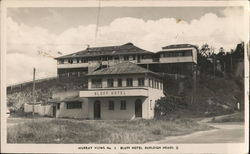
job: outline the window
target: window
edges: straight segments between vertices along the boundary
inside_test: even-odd
[[[159,89],[159,83],[156,79],[156,88]]]
[[[85,58],[81,58],[81,62],[83,63],[87,63],[89,61]]]
[[[104,61],[107,61],[108,57],[106,56],[104,57],[102,57],[103,62]]]
[[[82,102],[76,101],[70,101],[72,102],[67,102],[66,104],[66,108],[69,109],[77,109],[82,108]]]
[[[121,104],[120,109],[121,110],[126,110],[126,101],[124,100],[122,100],[120,106]]]
[[[160,89],[162,89],[162,82],[160,82]]]
[[[128,61],[129,60],[129,56],[124,56],[124,61]]]
[[[113,57],[112,56],[108,56],[108,60],[113,60]]]
[[[109,101],[109,110],[114,110],[114,101]]]
[[[132,87],[133,85],[133,79],[131,78],[127,78],[126,83],[127,87]]]
[[[108,79],[107,82],[107,86],[110,87],[114,87],[113,83],[113,79]]]
[[[146,79],[142,78],[138,78],[138,86],[144,86],[144,80]]]
[[[102,88],[102,79],[92,79],[91,83],[92,81],[91,87],[94,88]]]
[[[192,56],[192,50],[185,50],[184,52],[184,56]]]
[[[118,81],[118,87],[122,87],[122,79],[119,78]]]
[[[142,59],[151,59],[152,58],[151,55],[144,55],[143,54]]]
[[[136,56],[134,54],[133,56],[133,60],[136,60]]]
[[[64,64],[64,59],[60,59],[62,60],[59,60],[59,64]]]
[[[77,60],[77,63],[79,63],[79,58],[75,59]]]
[[[152,104],[152,100],[150,100],[150,109],[152,110],[153,109]]]
[[[60,110],[60,103],[57,103],[57,109]]]
[[[68,63],[72,64],[73,63],[73,59],[68,59]]]

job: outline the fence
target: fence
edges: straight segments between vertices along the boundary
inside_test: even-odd
[[[53,105],[50,104],[48,105],[35,104],[34,107],[34,113],[36,113],[42,116],[53,116]],[[33,106],[34,105],[30,104],[25,103],[24,106],[24,111],[25,113],[29,113],[33,112]]]

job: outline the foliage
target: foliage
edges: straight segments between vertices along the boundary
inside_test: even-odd
[[[225,51],[223,47],[219,48],[217,51],[210,45],[206,44],[202,45],[197,54],[197,58],[198,66],[200,73],[205,74],[219,76],[223,76],[223,72],[224,74],[226,73],[232,75],[235,71],[236,67],[235,67],[238,62],[244,59],[244,43],[242,42],[236,46],[235,50],[231,49],[231,51]]]
[[[165,96],[167,97],[163,97],[158,100],[157,100],[155,108],[155,117],[159,119],[161,119],[161,117],[163,117],[169,114],[174,113],[178,110],[181,109],[183,109],[187,107],[187,100],[184,99],[186,98],[181,97]]]

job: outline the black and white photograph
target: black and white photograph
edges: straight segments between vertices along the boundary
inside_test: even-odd
[[[249,3],[245,1],[226,1],[214,2],[202,1],[190,3],[186,1],[173,2],[167,1],[109,1],[103,0],[83,1],[40,1],[36,0],[20,1],[3,1],[1,6],[1,148],[3,153],[20,152],[44,153],[42,152],[89,153],[111,152],[116,153],[185,153],[189,152],[198,153],[248,153],[249,65]]]

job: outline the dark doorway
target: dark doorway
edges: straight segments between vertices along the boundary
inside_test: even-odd
[[[140,63],[141,61],[141,56],[139,54],[137,57],[137,63]]]
[[[56,117],[56,106],[53,106],[53,117]]]
[[[142,101],[139,99],[138,98],[135,102],[135,117],[142,117]]]
[[[101,105],[99,100],[96,100],[94,103],[94,119],[100,119],[101,117]]]

